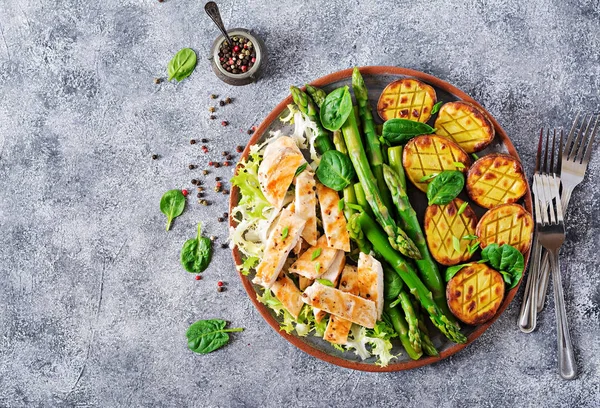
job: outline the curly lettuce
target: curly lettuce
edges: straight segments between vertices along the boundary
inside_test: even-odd
[[[367,329],[354,323],[351,328],[347,343],[344,347],[348,350],[352,350],[363,360],[373,356],[377,357],[376,364],[384,367],[388,365],[392,359],[398,357],[391,353],[392,346],[391,339],[398,335],[390,325],[382,321],[378,321],[373,329]]]

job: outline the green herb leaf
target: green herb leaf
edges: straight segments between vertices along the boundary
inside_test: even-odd
[[[399,296],[397,299],[390,303],[389,307],[392,308],[393,308],[400,304],[401,303],[401,299]]]
[[[318,257],[319,257],[322,251],[322,249],[320,248],[316,248],[311,255],[311,261],[313,261]]]
[[[455,251],[460,253],[461,251],[460,245],[460,241],[456,236],[452,236],[452,239],[453,247]]]
[[[485,247],[482,251],[482,261],[489,263],[495,270],[509,274],[511,278],[509,290],[517,285],[521,278],[524,270],[524,258],[520,251],[513,247],[507,244],[499,246],[496,242]]]
[[[454,162],[451,164],[457,168],[462,169],[466,167],[462,162]]]
[[[288,237],[289,233],[289,226],[288,228],[287,226],[283,228],[282,233],[282,239],[284,240]]]
[[[364,211],[363,207],[359,205],[354,203],[348,203],[350,202],[346,203],[345,202],[345,206],[348,206],[349,208],[359,212],[363,212]]]
[[[460,207],[457,213],[458,217],[459,216],[464,213],[469,204],[468,202],[463,202]]]
[[[297,169],[295,173],[294,177],[297,177],[299,175],[307,168],[308,164],[309,163],[305,163],[301,165],[297,168]]]
[[[473,255],[477,249],[478,249],[480,245],[479,241],[478,241],[472,245],[468,247],[469,255]]]
[[[343,210],[345,206],[345,202],[344,198],[343,198],[338,201],[338,209],[339,211],[343,211]]]
[[[188,48],[184,48],[175,54],[175,55],[170,61],[168,65],[168,80],[176,79],[177,81],[181,81],[190,75],[194,70],[196,66],[197,60],[196,53],[192,49]]]
[[[320,109],[320,117],[322,125],[328,130],[333,131],[340,129],[348,117],[353,111],[352,100],[348,86],[344,86],[333,91],[327,95]]]
[[[434,178],[432,182],[428,184],[427,195],[429,205],[437,204],[440,205],[445,205],[450,203],[463,189],[465,181],[463,173],[459,171],[452,171],[446,170],[441,172],[438,176]]]
[[[390,144],[403,144],[407,142],[415,136],[434,133],[435,129],[426,124],[421,122],[398,118],[394,118],[386,121],[383,126],[382,137]]]
[[[473,153],[471,154],[474,159],[477,160],[479,159],[479,156],[477,154]]]
[[[331,287],[334,287],[334,283],[327,279],[316,279],[320,284]]]
[[[443,104],[443,101],[439,101],[433,106],[431,111],[431,115],[433,115],[439,112],[440,109]]]
[[[466,235],[461,238],[463,240],[473,240],[478,239],[478,236],[473,234],[468,234],[470,235]]]
[[[210,239],[201,235],[201,225],[198,223],[197,237],[194,239],[190,239],[185,242],[182,248],[180,256],[180,262],[186,271],[192,273],[201,273],[207,268],[211,260],[212,254],[212,243]]]
[[[315,265],[316,274],[317,273],[319,273],[321,267],[321,263],[320,262],[316,262]]]
[[[438,173],[432,173],[434,174],[426,175],[424,176],[419,179],[419,182],[424,182],[434,178],[437,177]]]
[[[226,323],[224,320],[218,319],[212,319],[208,320],[200,320],[191,325],[186,332],[186,336],[188,340],[188,348],[197,353],[206,354],[221,348],[229,342],[229,332],[239,332],[245,330],[242,328],[237,328],[225,329]]]
[[[464,264],[452,266],[447,268],[446,271],[445,276],[446,282],[447,282],[453,278],[459,271],[465,267],[472,265],[472,263],[466,263],[468,264]]]
[[[170,190],[165,193],[162,197],[160,203],[160,208],[161,212],[167,216],[167,221],[166,230],[169,231],[171,224],[173,219],[179,216],[183,213],[185,206],[186,199],[181,190]]]
[[[355,170],[349,157],[335,150],[328,150],[321,156],[321,160],[316,172],[317,177],[322,184],[339,192],[349,185],[350,185],[355,177]]]
[[[387,300],[397,299],[399,295],[404,286],[404,284],[402,280],[397,272],[386,265],[383,266],[384,288],[384,298]]]

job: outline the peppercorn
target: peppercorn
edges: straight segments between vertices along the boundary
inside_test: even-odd
[[[210,166],[214,166],[214,162],[213,161],[209,161],[208,164]]]
[[[228,160],[232,160],[233,158],[233,156],[229,154],[226,156],[227,161]]]
[[[214,167],[218,168],[222,165],[218,162],[215,162],[214,165]]]
[[[196,140],[195,139],[191,139],[190,142],[190,144],[193,144],[191,145],[196,144]]]
[[[206,143],[209,141],[205,138],[202,138],[201,141],[202,143]]]
[[[225,106],[225,103],[222,99],[219,103],[219,104],[221,107]]]
[[[221,124],[223,126],[228,126],[228,121],[222,121]]]
[[[209,108],[209,112],[213,113],[214,111],[215,113],[215,108],[214,106],[210,106]]]
[[[216,119],[216,116],[214,115],[210,115],[209,119],[210,118],[212,120]]]
[[[226,217],[224,218],[228,217],[228,213],[226,212],[224,212],[223,215],[223,217]]]
[[[248,129],[247,132],[248,135],[251,135],[253,133],[251,129]]]
[[[238,145],[236,148],[236,150],[238,153],[242,153],[244,148],[243,147]]]
[[[220,177],[215,177],[215,181],[220,181]]]
[[[188,190],[186,189],[182,189],[182,193],[184,196],[185,198],[188,194]]]
[[[226,249],[230,246],[226,243],[222,243],[221,246],[221,248]]]
[[[229,161],[225,161],[224,163],[223,161],[223,165],[227,167],[230,166],[231,163]]]
[[[152,160],[156,160],[158,159],[158,155],[156,154],[154,154],[151,156]]]
[[[216,96],[218,95],[212,94],[210,96],[211,99],[215,99],[218,97]]]
[[[198,180],[196,179],[192,179],[191,182],[193,185],[197,185],[198,184]]]
[[[203,175],[208,175],[209,173],[209,171],[207,170],[203,170]]]
[[[224,157],[228,155],[228,152],[227,151],[223,151],[222,153],[222,157],[223,155]]]
[[[217,181],[216,185],[219,187],[223,186],[221,185],[223,184],[219,181]]]
[[[224,195],[228,195],[229,194],[229,190],[225,190],[227,189],[223,190],[222,192]]]
[[[199,192],[203,192],[205,190],[204,187],[197,187],[197,189]]]
[[[219,286],[218,288],[217,286],[217,292],[221,292],[225,289],[224,288]]]
[[[217,186],[215,186],[214,189],[215,192],[221,192],[221,187]]]
[[[218,281],[217,284],[220,288],[221,287],[223,286],[223,282],[222,281]]]
[[[203,193],[202,192],[198,192],[197,195],[198,198],[202,198],[203,197]]]
[[[201,150],[205,153],[208,152],[208,148],[206,146],[202,146]]]
[[[188,168],[191,170],[193,170],[196,166],[192,164],[189,164]]]
[[[229,97],[228,97],[225,99],[225,103],[228,104],[232,103],[232,99]]]
[[[153,82],[155,83],[153,84],[159,84],[163,81],[162,80],[161,78],[154,78]]]
[[[201,276],[200,275],[196,275],[195,278],[195,280],[201,280]]]
[[[203,181],[202,180],[198,180],[197,185],[199,186],[203,184]]]
[[[208,205],[208,201],[204,199],[202,200],[200,200],[200,204],[204,205],[205,206],[206,206]]]
[[[210,236],[210,240],[214,242],[217,238],[217,237],[213,235],[214,236]]]
[[[221,217],[218,217],[217,220],[218,222],[222,222],[225,220]]]

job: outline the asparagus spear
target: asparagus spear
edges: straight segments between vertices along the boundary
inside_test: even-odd
[[[319,88],[306,84],[305,87],[306,87],[306,91],[311,97],[317,106],[320,108],[324,101],[327,95],[326,92]]]
[[[360,183],[356,183],[355,185],[354,183],[354,189],[356,197],[357,203],[370,215],[368,216],[374,217],[374,214],[368,202],[364,191],[361,184]]]
[[[355,212],[349,219],[347,223],[347,229],[349,233],[350,238],[356,243],[360,251],[367,254],[371,252],[372,248],[372,244],[365,236],[360,225],[357,221],[359,214]]]
[[[418,323],[420,331],[422,344],[422,349],[427,355],[432,356],[439,356],[439,352],[435,347],[429,336],[427,328],[422,318],[422,314],[419,314],[419,318]]]
[[[401,187],[399,178],[395,172],[387,165],[383,165],[384,176],[399,214],[399,223],[401,227],[412,240],[419,250],[422,256],[421,260],[416,260],[416,265],[425,284],[433,294],[434,301],[446,315],[452,316],[448,308],[445,293],[445,286],[436,262],[432,258],[416,214],[410,203],[405,190]],[[450,319],[455,322],[454,318]]]
[[[408,295],[405,291],[400,291],[400,305],[404,311],[406,320],[408,325],[408,336],[412,346],[415,351],[420,352],[422,351],[420,331],[419,326],[419,322],[416,314],[414,310],[410,299]]]
[[[460,331],[459,329],[437,305],[433,300],[432,294],[418,277],[414,270],[391,245],[387,236],[382,232],[373,219],[364,212],[359,215],[356,215],[357,221],[366,237],[372,244],[377,253],[381,255],[396,271],[410,290],[411,294],[416,297],[429,315],[432,322],[448,339],[457,343],[464,343],[468,340]]]
[[[322,126],[316,106],[311,97],[295,86],[291,86],[290,89],[294,103],[299,107],[300,111],[308,117],[312,121],[316,123],[317,127],[317,135],[314,142],[315,147],[319,154],[322,154],[326,151],[335,149],[333,142],[331,140],[330,133]]]
[[[402,162],[403,146],[388,147],[388,157],[389,165],[395,172],[398,176],[399,183],[404,191],[407,191],[406,183],[406,179]]]
[[[390,307],[389,303],[387,300],[384,304],[384,313],[387,318],[390,322],[399,336],[399,338],[409,357],[414,360],[418,360],[422,356],[422,352],[418,352],[414,350],[408,336],[408,326],[406,321],[399,310],[395,306],[394,308]]]
[[[358,112],[361,120],[362,128],[366,143],[366,152],[381,195],[382,201],[387,208],[392,208],[392,202],[390,194],[387,189],[384,178],[382,169],[383,159],[380,142],[377,136],[373,117],[368,100],[368,92],[359,69],[356,66],[353,71],[352,80],[352,86],[358,106]]]
[[[415,245],[402,230],[398,228],[388,209],[383,203],[380,192],[375,183],[374,177],[369,165],[360,137],[355,116],[350,114],[341,129],[350,157],[364,191],[366,199],[370,205],[376,218],[383,227],[393,247],[409,257],[416,259],[420,259],[421,255]]]

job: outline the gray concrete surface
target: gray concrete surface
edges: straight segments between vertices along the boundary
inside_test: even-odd
[[[483,103],[512,137],[530,174],[539,126],[568,127],[576,110],[598,111],[600,80],[600,7],[598,1],[387,1],[378,3],[350,1],[223,1],[221,6],[227,25],[252,27],[264,38],[272,57],[261,82],[237,89],[217,81],[203,57],[192,77],[179,84],[153,84],[153,77],[165,76],[167,62],[179,48],[191,46],[204,57],[217,31],[203,12],[203,2],[188,0],[103,0],[0,0],[0,407],[41,406],[173,406],[222,407],[345,406],[498,407],[521,406],[591,407],[600,405],[600,289],[598,281],[600,218],[600,152],[596,151],[587,179],[573,195],[568,231],[569,239],[562,252],[565,294],[580,373],[578,380],[564,383],[557,375],[553,301],[540,318],[539,331],[525,336],[515,326],[521,294],[497,323],[465,351],[438,364],[408,372],[381,374],[354,372],[325,364],[294,348],[267,326],[244,293],[227,250],[220,250],[199,283],[179,267],[178,254],[183,241],[193,235],[196,222],[203,220],[206,232],[224,238],[226,228],[215,219],[228,208],[224,196],[207,195],[214,204],[206,209],[190,198],[188,209],[167,234],[157,205],[164,190],[187,186],[211,158],[247,140],[246,128],[259,122],[288,92],[288,87],[354,65],[398,65],[425,71],[451,82]],[[191,321],[219,316],[245,328],[226,348],[204,357],[187,350],[184,332]],[[218,121],[208,120],[209,93],[234,97],[235,103],[217,111]],[[212,153],[206,157],[188,139],[208,137]],[[216,293],[216,281],[227,280],[227,292]],[[210,174],[227,178],[230,170],[223,168]],[[201,165],[197,171],[187,170],[189,162]],[[231,121],[228,128],[219,126],[222,118]]]

